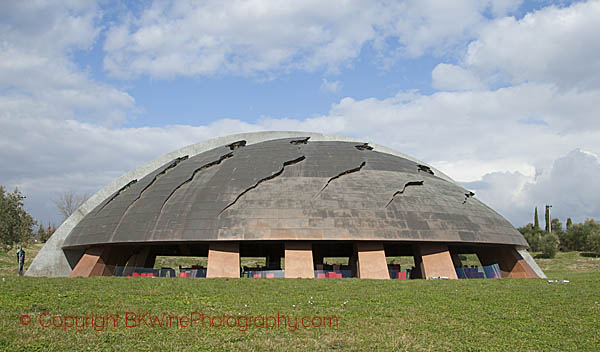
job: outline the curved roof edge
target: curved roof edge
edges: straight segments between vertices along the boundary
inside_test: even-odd
[[[75,227],[88,213],[121,188],[134,179],[140,179],[154,171],[161,166],[179,157],[187,155],[191,157],[209,150],[227,145],[244,139],[248,145],[276,139],[300,137],[310,137],[310,141],[331,141],[367,143],[376,151],[404,158],[429,167],[434,171],[436,176],[453,183],[457,183],[440,171],[426,163],[387,147],[359,139],[311,132],[291,131],[263,131],[230,135],[211,139],[181,148],[158,157],[124,174],[92,196],[83,204],[68,218],[64,221],[41,249],[26,272],[26,276],[68,276],[72,270],[67,258],[61,247],[65,239]]]

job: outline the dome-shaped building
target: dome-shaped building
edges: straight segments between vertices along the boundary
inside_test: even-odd
[[[382,279],[390,277],[385,256],[414,256],[415,269],[412,276],[425,278],[440,277],[457,278],[455,267],[461,267],[459,254],[476,253],[482,265],[497,264],[503,277],[544,277],[543,273],[526,250],[528,244],[520,233],[506,220],[438,170],[412,158],[381,146],[348,138],[301,132],[260,132],[223,137],[186,147],[158,158],[124,175],[94,195],[56,231],[35,259],[26,274],[36,276],[79,276],[112,275],[117,267],[153,267],[156,256],[208,256],[206,277],[240,277],[240,256],[264,257],[276,267],[283,257],[285,277],[313,277],[324,257],[346,257],[353,277]]]

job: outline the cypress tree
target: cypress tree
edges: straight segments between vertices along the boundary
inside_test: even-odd
[[[566,222],[566,226],[567,230],[571,227],[572,223],[572,222],[571,218],[568,218]]]
[[[537,206],[535,207],[534,220],[534,227],[535,229],[539,229],[540,228],[539,225],[538,213]]]

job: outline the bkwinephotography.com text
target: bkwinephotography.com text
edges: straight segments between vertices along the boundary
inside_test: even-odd
[[[120,328],[135,329],[194,328],[200,329],[205,328],[226,328],[247,331],[251,329],[286,329],[292,332],[305,328],[337,328],[339,324],[337,316],[326,315],[322,316],[316,315],[291,316],[278,313],[270,315],[234,315],[226,314],[218,315],[195,312],[179,315],[166,312],[155,314],[147,312],[129,312],[109,314],[69,315],[52,314],[47,312],[43,312],[35,315],[22,314],[19,319],[20,325],[51,329],[72,330],[79,332],[86,330],[104,331],[106,329],[116,329]]]

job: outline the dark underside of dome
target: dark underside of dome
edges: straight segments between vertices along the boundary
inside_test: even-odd
[[[206,241],[322,240],[327,241],[393,241],[498,244],[527,246],[526,242],[509,222],[479,201],[468,191],[433,174],[429,168],[400,157],[371,150],[368,145],[346,142],[312,142],[307,138],[287,138],[246,145],[243,141],[215,149],[187,158],[179,158],[161,167],[140,180],[134,180],[100,204],[77,225],[64,241],[63,248],[83,247],[97,244],[156,243]]]

